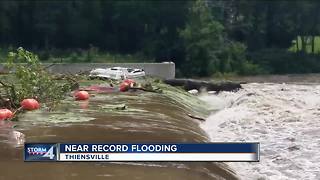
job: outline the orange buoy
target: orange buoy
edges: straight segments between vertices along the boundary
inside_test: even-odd
[[[24,99],[20,104],[22,108],[22,109],[27,110],[34,110],[39,109],[40,105],[38,101],[34,99]]]
[[[85,100],[89,99],[89,93],[86,91],[77,91],[75,94],[75,99],[78,100]]]
[[[126,83],[127,82],[122,82],[120,85],[119,90],[122,92],[128,91],[130,87],[130,84]]]
[[[4,120],[10,118],[14,117],[13,116],[12,110],[11,112],[9,109],[0,109],[0,120]]]

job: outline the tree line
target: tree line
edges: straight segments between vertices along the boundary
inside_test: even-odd
[[[69,51],[80,49],[89,49],[95,46],[99,51],[123,54],[137,54],[158,61],[174,61],[177,65],[179,74],[187,76],[208,76],[218,73],[254,74],[265,73],[307,73],[320,71],[320,62],[319,58],[320,46],[319,36],[320,32],[320,2],[309,0],[300,1],[296,0],[281,0],[277,1],[265,0],[226,0],[162,1],[140,0],[113,1],[97,0],[40,1],[30,0],[5,1],[0,1],[0,46],[4,49],[10,47],[17,47],[21,46],[34,51],[41,51],[54,52],[51,50]]]

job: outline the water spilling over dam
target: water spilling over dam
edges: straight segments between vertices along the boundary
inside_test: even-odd
[[[320,173],[319,163],[320,157],[318,151],[320,147],[320,92],[319,77],[313,75],[311,76],[294,76],[290,78],[283,76],[276,78],[278,76],[269,77],[274,83],[251,83],[243,85],[243,89],[237,92],[222,92],[217,95],[202,95],[201,99],[211,104],[211,109],[216,111],[200,126],[209,134],[211,141],[261,142],[261,157],[260,162],[254,163],[233,162],[228,164],[240,175],[241,179],[320,179]],[[290,84],[282,83],[278,83],[279,79],[287,79]],[[260,80],[257,77],[254,81]]]
[[[204,116],[208,115],[205,104],[194,97],[172,87],[165,87],[169,88],[162,94],[141,92],[127,93],[97,94],[88,101],[80,102],[74,102],[71,97],[66,99],[57,110],[52,112],[42,111],[29,112],[22,115],[18,122],[3,122],[0,126],[0,179],[22,179],[26,180],[41,179],[73,179],[82,180],[91,178],[96,179],[149,179],[159,180],[168,179],[188,179],[192,180],[219,179],[236,179],[234,174],[225,163],[199,162],[153,162],[143,163],[139,162],[113,163],[93,163],[88,162],[74,163],[31,163],[23,162],[23,142],[115,142],[119,143],[136,142],[206,142],[210,140],[199,126],[199,121],[188,117],[188,113]],[[114,109],[125,104],[127,108],[123,110]]]

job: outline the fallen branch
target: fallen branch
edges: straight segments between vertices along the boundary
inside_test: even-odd
[[[14,111],[13,114],[14,116],[18,113],[22,111],[23,109],[24,108],[20,107]]]
[[[0,84],[4,87],[9,87],[11,86],[5,83],[0,80]]]
[[[136,90],[140,90],[148,92],[159,93],[163,92],[159,89],[148,89],[141,87],[130,87],[130,89]]]
[[[205,121],[205,119],[200,117],[189,114],[186,114],[191,118],[196,119],[201,121]]]
[[[46,70],[51,67],[55,65],[53,62],[52,64],[48,65],[42,68],[45,70]]]
[[[15,87],[12,85],[7,84],[3,82],[0,79],[0,84],[4,87],[7,92],[6,91],[7,95],[11,98],[5,98],[1,97],[2,104],[3,103],[5,104],[3,105],[10,109],[13,107],[13,108],[17,108],[17,105],[12,101],[17,97]]]
[[[194,89],[200,90],[204,88],[205,89],[208,91],[218,91],[216,92],[223,91],[236,91],[241,88],[241,83],[235,82],[212,82],[204,81],[189,79],[168,79],[163,81],[166,82],[164,83],[174,86],[181,86],[186,90],[188,91]]]

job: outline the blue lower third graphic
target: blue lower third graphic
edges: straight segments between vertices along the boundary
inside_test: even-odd
[[[57,144],[53,143],[46,143],[42,144],[38,143],[26,143],[24,149],[24,160],[27,161],[57,161]]]

